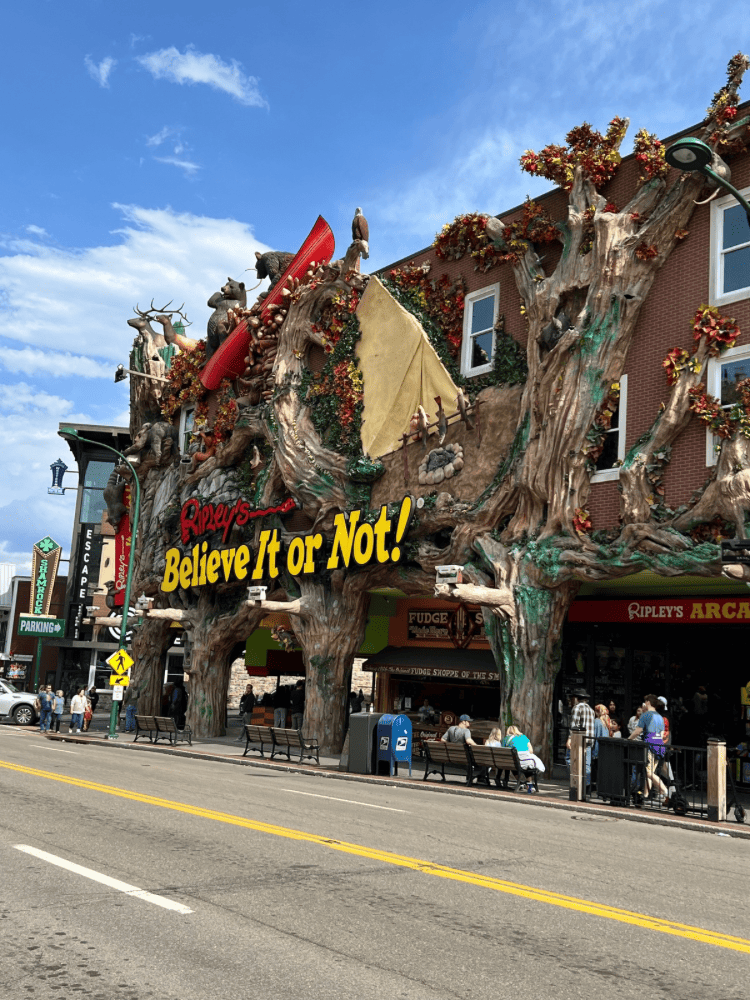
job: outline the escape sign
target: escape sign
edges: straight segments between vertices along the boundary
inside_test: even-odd
[[[296,536],[286,545],[279,538],[279,529],[261,530],[257,550],[245,543],[231,548],[210,548],[208,541],[197,542],[187,554],[177,547],[169,548],[166,553],[166,564],[161,586],[163,592],[213,585],[232,581],[276,579],[284,567],[291,576],[312,575],[324,569],[331,570],[372,564],[398,563],[402,556],[402,541],[408,528],[413,508],[413,499],[409,495],[402,500],[397,517],[389,517],[387,506],[383,505],[375,522],[364,521],[362,509],[335,515],[333,541],[327,547],[323,533]]]

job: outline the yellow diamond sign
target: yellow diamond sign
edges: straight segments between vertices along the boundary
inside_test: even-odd
[[[110,666],[115,674],[122,675],[126,674],[132,666],[134,661],[127,651],[121,649],[112,654],[106,661]]]
[[[109,679],[109,683],[111,687],[119,686],[124,687],[128,686],[130,682],[130,678],[126,675],[111,674]]]

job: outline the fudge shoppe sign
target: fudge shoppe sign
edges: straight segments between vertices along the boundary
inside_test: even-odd
[[[166,565],[160,589],[165,592],[238,581],[259,581],[267,578],[276,579],[284,567],[291,576],[313,575],[324,570],[400,562],[403,550],[401,544],[409,526],[413,508],[412,497],[406,496],[395,514],[389,516],[388,507],[384,504],[374,522],[366,521],[361,508],[334,516],[332,539],[328,540],[321,532],[295,536],[289,541],[281,540],[279,528],[260,530],[257,545],[244,543],[229,548],[226,543],[233,528],[246,526],[256,519],[289,512],[298,505],[291,497],[278,506],[255,510],[243,499],[233,504],[202,504],[196,499],[188,500],[181,509],[180,526],[182,547],[170,547],[166,553]],[[220,542],[209,541],[204,535],[218,537]]]
[[[477,607],[470,607],[462,603],[453,609],[442,604],[434,607],[421,607],[409,608],[407,615],[407,639],[420,645],[434,643],[443,647],[450,643],[455,647],[461,649],[465,648],[471,643],[478,641],[487,642],[482,611]]]
[[[750,623],[750,600],[730,597],[718,599],[683,599],[673,600],[657,599],[632,600],[574,601],[568,613],[568,622],[613,622],[634,624],[715,624]]]

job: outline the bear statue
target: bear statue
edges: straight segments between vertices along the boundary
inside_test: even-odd
[[[263,254],[256,251],[256,276],[260,279],[269,278],[269,291],[276,284],[284,271],[295,255],[287,252],[273,251],[269,251]],[[261,293],[261,298],[265,298],[268,293],[268,291]]]
[[[219,292],[214,293],[209,299],[207,304],[214,310],[208,321],[206,343],[206,356],[208,360],[221,345],[227,337],[229,333],[228,313],[230,309],[245,308],[247,301],[245,284],[228,278],[226,283]]]

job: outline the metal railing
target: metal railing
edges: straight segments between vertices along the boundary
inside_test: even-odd
[[[651,750],[645,742],[636,740],[585,737],[586,750],[591,752],[591,779],[589,799],[608,802],[614,805],[629,806],[659,812],[672,811],[678,815],[688,814],[705,818],[708,814],[707,794],[708,778],[708,753],[706,748],[665,745],[663,757]]]

